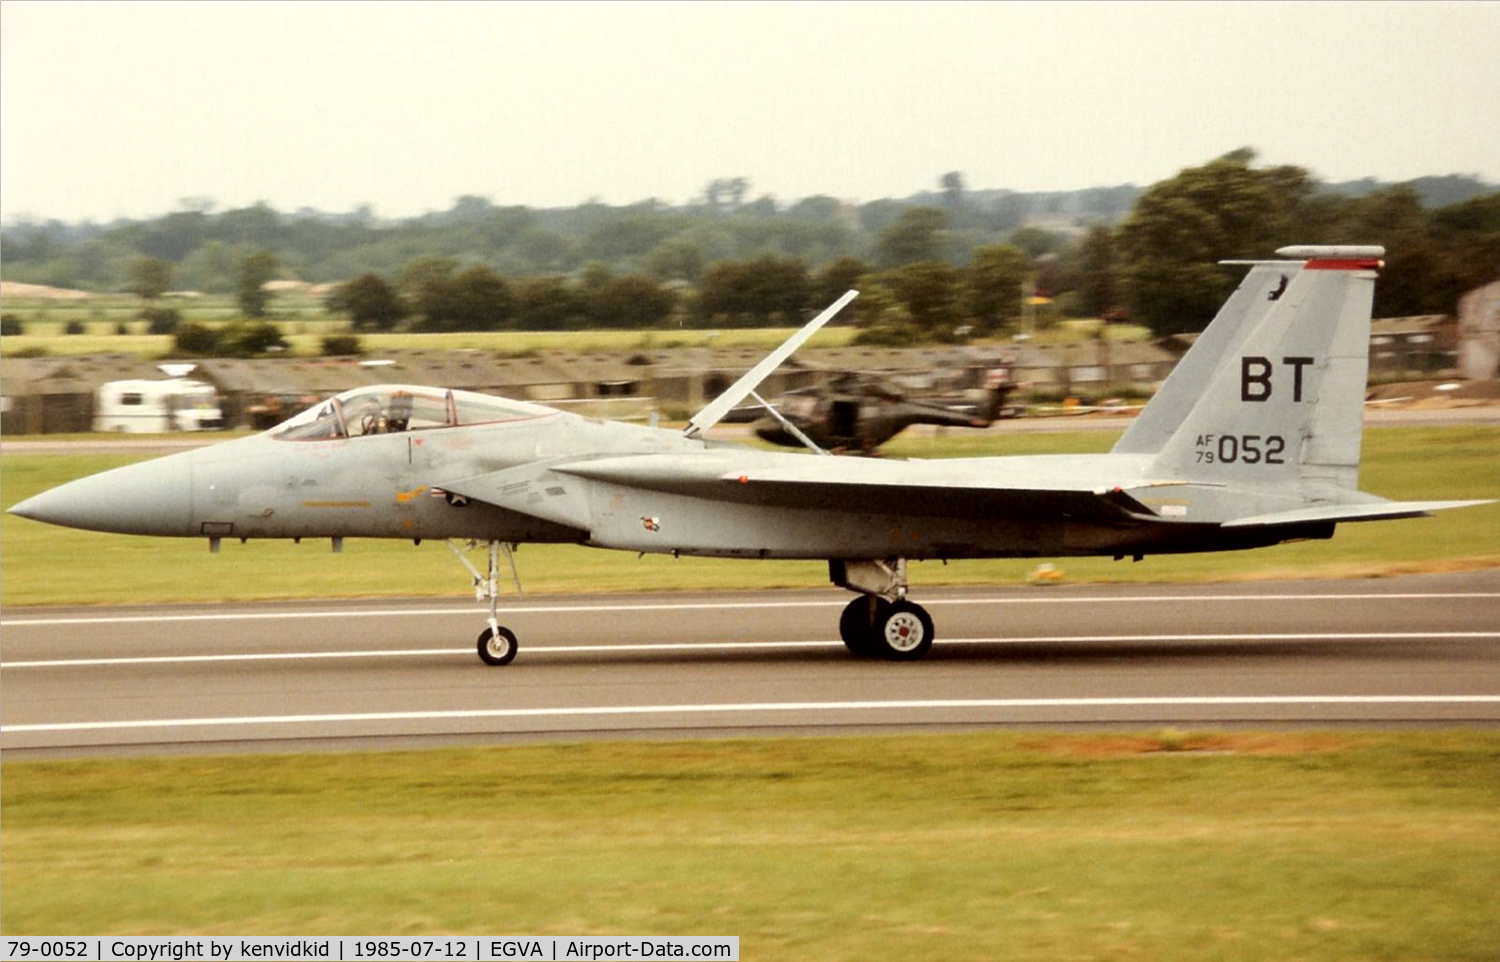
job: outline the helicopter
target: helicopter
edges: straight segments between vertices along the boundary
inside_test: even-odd
[[[773,444],[790,447],[811,446],[840,453],[871,455],[883,444],[913,424],[968,428],[986,428],[999,418],[1018,416],[1023,409],[1011,400],[1016,387],[1007,364],[987,371],[984,389],[952,395],[914,398],[887,379],[852,371],[840,372],[823,386],[789,391],[781,396],[775,410],[753,422],[752,429],[759,438]]]

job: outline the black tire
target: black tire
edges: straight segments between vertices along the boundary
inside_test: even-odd
[[[503,666],[508,664],[517,656],[518,644],[515,634],[505,627],[500,627],[494,632],[488,627],[479,635],[477,646],[479,656],[484,663],[491,666]]]
[[[842,612],[839,622],[840,636],[849,651],[857,657],[870,657],[877,654],[875,635],[875,624],[882,610],[889,607],[889,602],[872,595],[860,595],[851,601]]]
[[[916,660],[924,657],[931,648],[935,635],[934,625],[930,616],[922,606],[903,600],[885,606],[877,612],[876,623],[872,636],[872,642],[875,652],[890,660]]]

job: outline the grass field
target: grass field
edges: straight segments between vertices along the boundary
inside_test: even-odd
[[[795,328],[716,329],[702,324],[692,327],[645,331],[486,332],[482,333],[373,333],[360,335],[367,354],[396,349],[486,350],[508,355],[519,355],[538,350],[609,351],[711,346],[721,348],[748,347],[768,351],[780,345]],[[106,353],[123,353],[159,358],[171,353],[172,337],[146,334],[147,322],[139,319],[143,303],[134,295],[96,295],[84,302],[30,297],[7,297],[6,314],[22,318],[26,334],[4,338],[5,353],[40,352],[55,356]],[[304,294],[279,294],[272,302],[272,314],[266,319],[279,326],[297,356],[319,356],[322,336],[348,332],[348,317],[326,312],[321,299]],[[190,299],[166,299],[159,305],[178,309],[184,322],[221,326],[242,317],[233,297],[221,295]],[[1059,344],[1091,341],[1100,322],[1092,319],[1070,319],[1032,335],[1037,344]],[[849,345],[857,332],[853,327],[829,326],[810,340],[811,347],[841,347]],[[1116,323],[1106,328],[1110,340],[1147,340],[1151,333],[1144,326]],[[82,324],[83,332],[71,335],[64,333],[70,323]]]
[[[506,356],[525,356],[541,350],[614,353],[641,350],[709,347],[772,350],[794,332],[790,327],[727,330],[619,331],[437,333],[377,333],[360,335],[365,355],[373,357],[390,350],[479,350]],[[90,323],[85,333],[69,336],[51,332],[43,325],[36,325],[43,333],[5,337],[4,352],[13,356],[39,352],[49,356],[121,353],[150,358],[172,357],[173,337],[143,333],[115,334],[113,323]],[[331,321],[317,320],[279,323],[294,356],[320,357],[322,337],[348,332],[345,325]],[[852,328],[828,327],[809,340],[809,347],[843,347],[851,342],[856,332]]]
[[[385,753],[6,763],[3,784],[3,930],[8,934],[649,934],[740,935],[743,959],[1274,960],[1495,960],[1500,952],[1500,735],[1489,733],[1198,735],[1171,732],[1150,736],[993,734],[593,744]]]
[[[5,605],[239,600],[264,598],[397,595],[464,595],[468,577],[441,544],[350,540],[343,554],[332,555],[326,542],[229,542],[213,558],[199,539],[153,539],[73,531],[0,515],[0,547],[4,563],[0,600]],[[1072,581],[1163,581],[1260,579],[1302,576],[1372,576],[1500,566],[1500,504],[1440,513],[1426,519],[1341,526],[1334,539],[1245,552],[1150,558],[1138,564],[1100,559],[1065,559],[1058,562]],[[519,549],[518,563],[527,593],[723,588],[818,587],[826,585],[826,566],[818,562],[757,562],[647,557],[568,546],[528,545]],[[1363,488],[1395,499],[1500,499],[1500,428],[1478,427],[1372,429],[1365,433]],[[891,456],[957,456],[1104,451],[1114,442],[1115,431],[1068,434],[1014,434],[900,441],[889,448]],[[6,507],[45,488],[133,460],[113,455],[9,456],[0,457],[0,501]],[[937,584],[1021,583],[1037,563],[1031,560],[914,564],[911,577],[914,589]]]
[[[794,332],[794,327],[741,329],[683,328],[646,331],[514,331],[455,333],[368,333],[359,335],[367,355],[397,349],[478,350],[513,356],[544,350],[617,352],[635,350],[701,347],[773,349]],[[26,333],[4,338],[5,354],[40,353],[51,356],[120,353],[156,358],[172,354],[172,336],[146,334],[147,322],[140,320],[141,301],[132,295],[98,295],[85,302],[16,297],[6,300],[6,314],[21,317]],[[273,300],[269,321],[277,325],[290,344],[292,355],[320,356],[322,337],[349,332],[348,317],[326,313],[319,298],[282,295]],[[232,297],[212,296],[197,299],[162,301],[162,305],[178,309],[185,323],[202,323],[218,327],[242,318]],[[843,347],[853,340],[856,330],[849,327],[829,326],[809,341],[811,347]],[[69,323],[82,324],[83,333],[65,334]],[[118,333],[121,324],[128,333]]]

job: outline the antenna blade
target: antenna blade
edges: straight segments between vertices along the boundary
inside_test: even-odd
[[[822,327],[858,295],[858,291],[850,290],[796,333],[737,381],[722,394],[692,417],[684,431],[684,436],[693,437],[711,428],[754,390],[767,377]]]

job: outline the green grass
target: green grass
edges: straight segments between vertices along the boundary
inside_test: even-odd
[[[762,351],[774,349],[794,331],[790,328],[762,328],[716,331],[689,329],[647,332],[637,331],[484,332],[468,333],[375,333],[359,335],[366,355],[375,356],[390,350],[479,350],[513,357],[543,350],[616,353],[637,350],[711,347],[716,348],[751,348]],[[143,324],[132,325],[132,334],[114,334],[114,323],[90,322],[83,334],[65,335],[50,331],[50,325],[28,325],[28,333],[36,326],[38,332],[4,338],[4,351],[13,356],[39,351],[49,356],[121,353],[147,357],[172,356],[172,336],[152,335],[137,331]],[[322,355],[321,340],[327,335],[348,333],[345,324],[329,320],[277,322],[290,345],[291,355],[313,357]],[[808,343],[812,347],[843,347],[851,341],[855,332],[850,328],[824,328]],[[214,321],[210,326],[224,326]]]
[[[3,784],[3,926],[6,934],[453,933],[739,935],[745,959],[1402,959],[1491,960],[1500,956],[1500,734],[1428,734],[1076,736],[1002,734],[587,744],[419,752],[6,763]]]
[[[541,350],[604,352],[696,347],[774,349],[795,331],[794,327],[721,330],[676,328],[648,331],[479,332],[475,333],[369,333],[360,335],[367,355],[396,349],[479,350],[508,355],[522,355]],[[22,318],[26,334],[4,338],[3,352],[11,356],[35,351],[51,356],[117,353],[160,358],[172,354],[172,336],[146,334],[147,323],[139,319],[143,302],[131,295],[98,295],[85,302],[24,298],[7,298],[6,313]],[[272,302],[270,321],[278,326],[291,345],[290,353],[300,356],[320,356],[323,336],[348,332],[348,318],[326,313],[319,298],[279,295]],[[164,299],[158,305],[178,309],[184,322],[220,327],[242,317],[232,297],[212,296],[196,299]],[[842,347],[852,342],[855,329],[835,326],[819,332],[809,343],[814,347]],[[85,332],[71,335],[63,333],[70,322],[82,322]],[[130,333],[117,334],[117,326],[123,323]]]
[[[115,353],[161,358],[171,353],[172,337],[146,334],[147,322],[139,319],[145,302],[132,294],[103,294],[81,302],[29,297],[7,298],[5,312],[22,318],[26,334],[4,338],[5,354],[38,351],[50,356]],[[374,333],[361,335],[367,354],[396,349],[454,350],[471,349],[514,355],[538,350],[595,351],[611,352],[655,348],[701,347],[775,349],[794,331],[795,327],[715,330],[699,327],[636,331],[497,332],[442,334],[410,333]],[[272,300],[269,319],[286,335],[295,356],[319,356],[323,335],[348,332],[348,316],[327,313],[321,299],[301,293],[280,293]],[[192,299],[166,298],[156,304],[178,310],[184,322],[221,326],[242,317],[234,296],[212,295]],[[1093,341],[1099,322],[1094,319],[1068,319],[1032,336],[1037,344],[1066,344]],[[810,341],[812,347],[846,347],[858,332],[852,327],[829,326]],[[1140,325],[1116,324],[1107,328],[1111,341],[1148,340],[1150,331]],[[64,331],[69,322],[82,322],[86,332],[69,336]],[[122,323],[130,333],[116,333]]]
[[[5,605],[241,600],[287,597],[465,594],[467,576],[441,544],[349,540],[342,555],[332,555],[327,542],[230,541],[215,558],[200,539],[156,539],[72,531],[0,515],[0,556],[5,564],[0,596]],[[1100,559],[1062,559],[1057,562],[1071,581],[1165,581],[1368,576],[1500,566],[1500,503],[1405,521],[1342,525],[1333,540],[1286,545],[1249,552],[1151,557],[1138,564]],[[826,566],[820,562],[673,559],[566,546],[525,545],[516,558],[528,594],[656,589],[677,590],[825,586]],[[1500,499],[1500,428],[1466,427],[1373,429],[1366,432],[1362,487],[1391,499]],[[1113,442],[1116,432],[1082,432],[1075,434],[1016,434],[902,441],[890,448],[892,456],[956,456],[1103,451]],[[139,458],[94,454],[52,456],[6,455],[0,462],[0,502],[6,507],[45,488]],[[1034,559],[914,564],[912,585],[1019,583],[1036,566]]]

